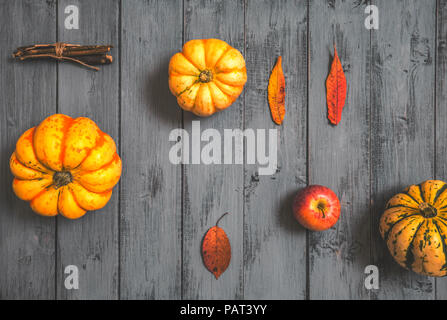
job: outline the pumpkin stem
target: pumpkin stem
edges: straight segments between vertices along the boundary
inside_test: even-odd
[[[56,188],[57,189],[66,185],[72,182],[73,178],[71,173],[68,171],[58,171],[60,172],[55,172],[53,176],[53,181]]]
[[[419,210],[421,211],[425,218],[431,218],[436,216],[437,215],[437,211],[436,208],[429,204],[425,202],[422,202],[419,206]]]
[[[213,80],[213,75],[211,71],[209,70],[203,70],[199,75],[199,81],[203,83],[207,83]]]

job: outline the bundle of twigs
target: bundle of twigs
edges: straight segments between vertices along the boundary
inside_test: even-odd
[[[13,53],[13,57],[22,60],[37,58],[51,58],[59,60],[73,61],[87,67],[95,70],[99,70],[99,68],[93,65],[112,64],[112,56],[108,54],[113,46],[109,45],[81,45],[69,44],[61,42],[57,42],[53,44],[42,44],[20,47]]]

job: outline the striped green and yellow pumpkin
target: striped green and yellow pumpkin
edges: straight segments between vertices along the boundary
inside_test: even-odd
[[[382,238],[386,241],[389,251],[396,261],[402,266],[419,274],[440,277],[447,275],[447,184],[439,180],[428,180],[420,184],[408,187],[404,192],[397,194],[390,199],[380,221],[380,231]]]

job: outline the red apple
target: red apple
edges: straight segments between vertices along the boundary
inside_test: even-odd
[[[320,231],[328,229],[335,225],[339,218],[340,214],[340,202],[336,194],[330,189],[324,186],[318,185],[311,185],[299,191],[295,197],[293,205],[293,212],[296,219],[306,228],[315,231]]]

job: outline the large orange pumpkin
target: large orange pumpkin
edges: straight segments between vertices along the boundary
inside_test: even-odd
[[[102,132],[92,120],[82,117],[74,119],[62,114],[56,114],[47,118],[36,127],[29,129],[19,138],[15,150],[10,159],[10,169],[14,176],[13,189],[16,195],[22,200],[29,201],[32,209],[37,213],[44,216],[54,216],[59,213],[67,218],[74,219],[81,217],[89,210],[96,210],[104,207],[111,197],[112,189],[119,180],[121,173],[121,160],[116,151],[116,144],[110,136]]]
[[[185,44],[181,53],[177,53],[171,58],[169,66],[169,86],[172,94],[176,96],[179,106],[185,110],[190,111],[199,116],[209,116],[216,112],[228,108],[238,97],[242,91],[247,79],[246,68],[244,58],[240,52],[223,41],[216,39],[207,39],[205,40],[191,40]]]
[[[401,266],[420,274],[428,276],[447,276],[447,184],[439,180],[428,180],[418,185],[412,185],[402,192],[397,194],[390,199],[380,221],[380,233],[385,240],[392,256]]]

